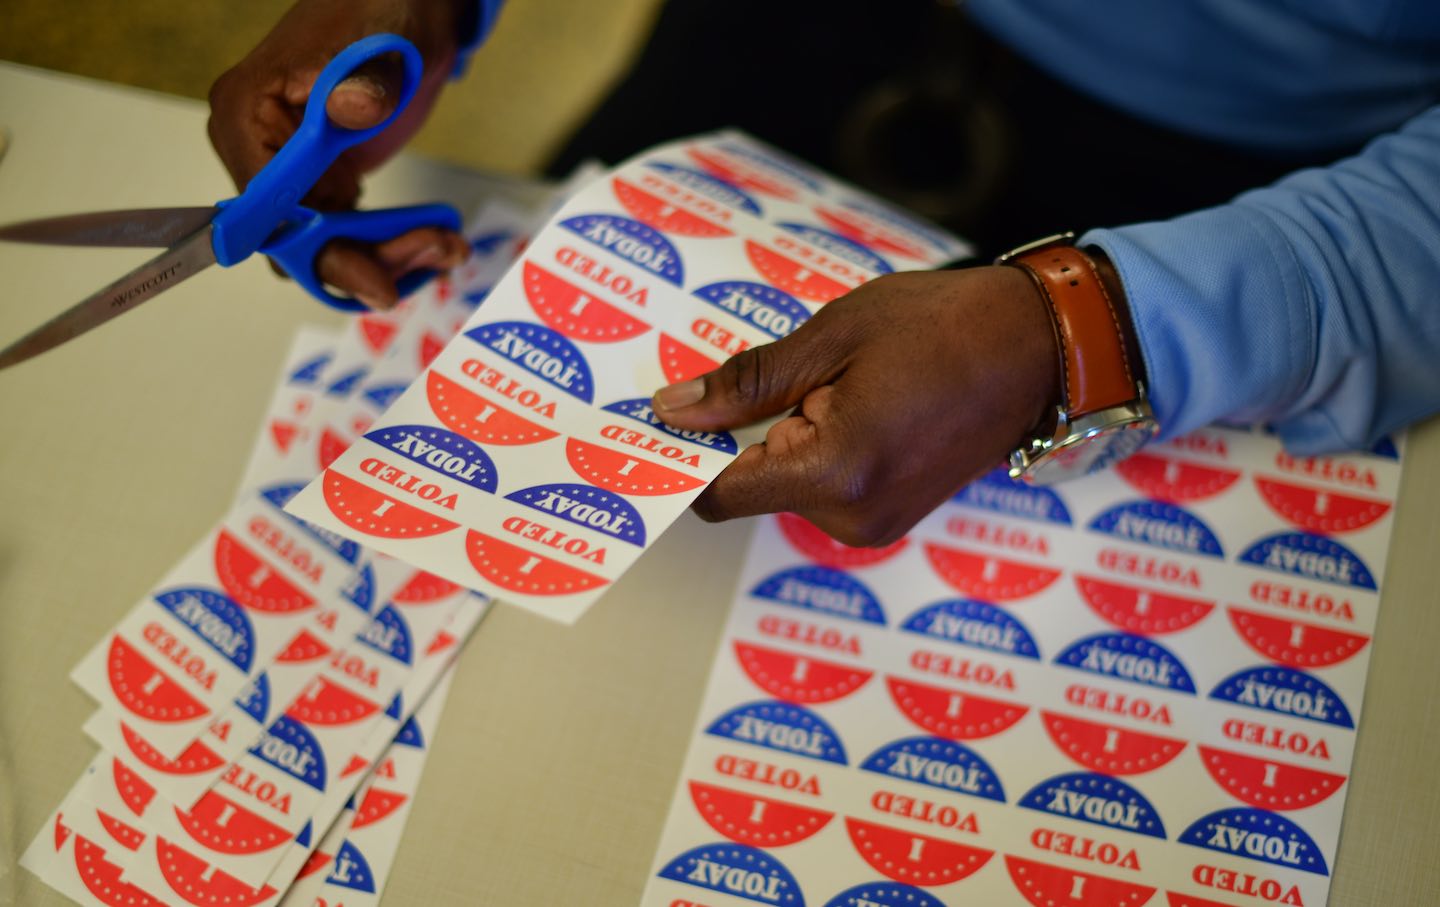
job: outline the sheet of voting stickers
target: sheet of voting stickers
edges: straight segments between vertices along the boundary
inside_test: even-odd
[[[710,172],[660,163],[698,148],[745,149],[757,160],[771,154],[778,169],[789,165],[753,141],[727,134],[656,149],[577,193],[534,240],[457,336],[381,419],[290,504],[292,513],[452,581],[566,622],[577,618],[759,430],[740,435],[672,431],[649,410],[649,395],[661,385],[702,375],[736,352],[786,335],[829,300],[896,268],[854,239],[807,223],[767,221],[745,192]],[[803,203],[859,195],[815,173],[794,194]],[[962,247],[952,240],[931,245],[910,267],[937,264]]]
[[[793,514],[763,519],[752,544],[645,895],[646,905],[1016,905],[1094,907],[1234,907],[1257,904],[1324,905],[1336,853],[1400,469],[1400,445],[1387,441],[1371,452],[1296,459],[1265,432],[1213,427],[1143,451],[1107,474],[1048,489],[1013,482],[999,469],[965,488],[902,540],[884,549],[845,549]]]
[[[359,559],[359,545],[327,534],[317,533],[280,510],[277,503],[263,493],[241,502],[184,557],[73,670],[71,678],[106,710],[123,718],[166,758],[176,758],[204,733],[207,725],[304,629],[333,645],[349,639],[368,621],[376,599],[373,571]]]

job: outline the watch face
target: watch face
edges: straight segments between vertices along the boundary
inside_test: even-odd
[[[1140,449],[1159,430],[1154,420],[1142,418],[1127,422],[1115,423],[1081,434],[1072,435],[1032,460],[1024,474],[1025,480],[1038,485],[1053,484],[1106,469]]]

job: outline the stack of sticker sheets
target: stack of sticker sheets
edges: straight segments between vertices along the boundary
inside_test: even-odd
[[[966,488],[898,543],[883,549],[847,549],[794,515],[763,520],[748,555],[643,902],[647,905],[847,907],[963,905],[1061,907],[1241,907],[1327,903],[1401,469],[1395,444],[1344,457],[1296,458],[1264,433],[1214,427],[1143,451],[1106,474],[1049,490],[1016,483],[998,471]]]
[[[372,423],[452,336],[514,259],[535,216],[497,204],[483,210],[470,231],[474,253],[464,266],[426,287],[392,312],[353,319],[340,336],[310,328],[296,336],[232,510],[84,657],[71,676],[100,705],[83,729],[102,749],[25,853],[21,863],[59,891],[83,904],[306,905],[375,903],[384,886],[436,727],[455,656],[489,606],[479,595],[285,514],[282,506]]]

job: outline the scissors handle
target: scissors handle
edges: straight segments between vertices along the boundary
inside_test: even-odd
[[[335,239],[349,239],[361,242],[380,242],[420,227],[437,226],[456,231],[460,230],[461,218],[453,207],[443,203],[368,211],[321,214],[301,208],[310,217],[304,224],[285,230],[273,240],[260,247],[259,251],[274,259],[304,288],[318,299],[344,311],[361,311],[366,308],[356,300],[331,294],[315,271],[314,262],[323,245]],[[404,275],[396,283],[403,298],[437,273],[432,270],[417,270]]]
[[[363,38],[344,49],[325,66],[310,93],[303,119],[295,133],[264,168],[258,172],[238,197],[219,203],[220,212],[214,218],[212,242],[218,264],[225,266],[236,264],[260,249],[281,224],[311,220],[315,213],[302,208],[299,202],[342,152],[375,136],[389,126],[410,102],[421,80],[422,62],[419,53],[409,41],[397,35],[381,34]],[[393,113],[384,121],[369,129],[351,130],[338,126],[329,119],[326,109],[329,96],[344,79],[365,62],[386,53],[398,53],[404,62],[403,90]]]

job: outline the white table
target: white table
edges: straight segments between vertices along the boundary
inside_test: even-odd
[[[94,752],[79,729],[92,703],[66,680],[70,667],[225,510],[292,331],[299,323],[338,321],[256,259],[230,271],[213,269],[105,328],[0,376],[0,791],[0,904],[66,903],[13,863]],[[627,905],[641,893],[690,735],[748,532],[746,525],[706,526],[687,516],[577,625],[568,629],[505,607],[489,616],[464,655],[387,894],[394,904]],[[1331,904],[1382,907],[1440,904],[1440,789],[1433,778],[1440,737],[1440,424],[1413,433],[1340,851]],[[203,104],[0,64],[0,123],[11,131],[11,149],[0,165],[0,221],[97,208],[202,204],[231,194],[230,184],[208,148]],[[17,335],[140,260],[135,252],[0,247],[0,340]],[[485,194],[519,192],[512,183],[402,157],[373,183],[367,202],[380,205],[444,198],[469,211]]]

